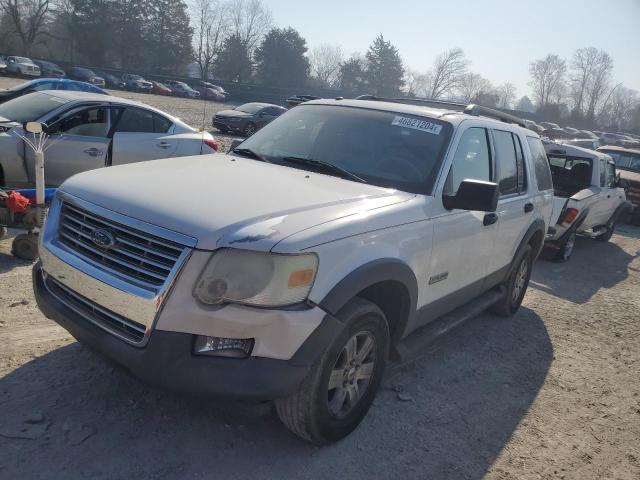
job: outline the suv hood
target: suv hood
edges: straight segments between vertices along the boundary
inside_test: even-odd
[[[211,250],[224,246],[268,251],[284,238],[323,223],[366,212],[411,199],[415,195],[292,168],[221,154],[214,154],[137,163],[86,172],[72,177],[61,186],[60,190],[116,212],[193,237],[197,240],[197,248]]]

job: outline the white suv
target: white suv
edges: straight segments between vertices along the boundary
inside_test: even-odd
[[[82,341],[149,382],[191,392],[274,401],[284,424],[303,439],[319,444],[337,440],[352,431],[368,412],[389,358],[403,358],[420,350],[436,323],[465,317],[490,307],[500,315],[511,315],[519,308],[527,287],[532,264],[541,248],[550,217],[553,191],[545,150],[537,134],[521,126],[518,119],[483,107],[372,98],[365,100],[316,100],[294,108],[226,154],[129,165],[79,174],[66,181],[59,190],[41,238],[40,261],[34,268],[34,287],[40,309]]]

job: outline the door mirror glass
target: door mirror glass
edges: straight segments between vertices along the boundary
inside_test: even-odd
[[[499,193],[498,185],[494,182],[466,179],[461,182],[456,193],[443,195],[443,205],[447,210],[457,209],[474,211],[495,212],[497,208]]]
[[[23,128],[26,132],[34,134],[38,134],[42,133],[46,131],[46,125],[42,123],[38,122],[26,122],[24,123]]]

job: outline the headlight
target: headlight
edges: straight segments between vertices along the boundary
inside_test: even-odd
[[[313,284],[319,263],[315,254],[276,254],[230,249],[222,249],[212,255],[195,286],[193,295],[200,301],[209,305],[217,305],[225,303],[238,303],[247,305],[269,307],[280,307],[301,302],[306,299]]]

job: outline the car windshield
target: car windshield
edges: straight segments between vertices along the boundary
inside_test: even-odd
[[[235,108],[235,110],[246,113],[253,114],[257,113],[264,108],[265,105],[256,103],[248,103],[239,106]]]
[[[29,121],[33,121],[37,120],[50,111],[66,103],[63,99],[41,92],[34,92],[21,97],[15,98],[0,105],[0,117],[4,117],[8,120],[21,123]]]
[[[623,152],[609,151],[603,151],[612,157],[617,167],[623,169],[636,171],[640,172],[640,153],[636,154]]]
[[[19,63],[31,63],[33,62],[29,59],[25,57],[15,57],[16,61]]]
[[[434,119],[366,109],[324,105],[302,105],[285,113],[242,143],[240,148],[254,152],[256,156],[273,163],[311,170],[321,169],[322,173],[328,173],[330,169],[322,168],[321,163],[330,164],[371,184],[416,193],[430,193],[449,139],[452,128],[450,124]],[[307,160],[306,164],[299,159]]]

